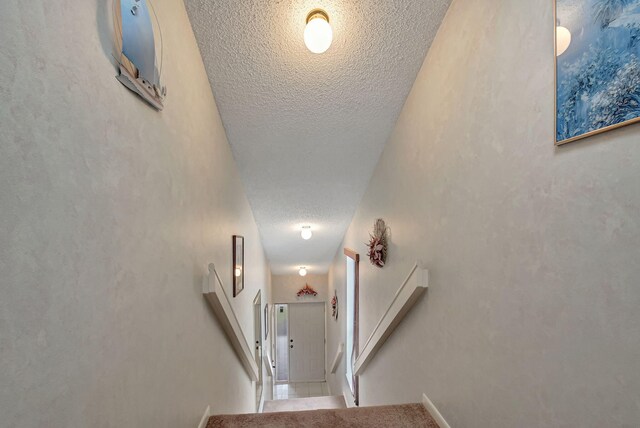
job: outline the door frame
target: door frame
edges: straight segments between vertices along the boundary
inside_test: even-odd
[[[288,368],[287,366],[288,372],[287,381],[276,381],[277,384],[281,384],[293,382],[297,382],[291,380],[290,368],[291,366],[291,349],[289,344],[291,339],[290,314],[290,305],[322,304],[324,311],[323,324],[324,338],[324,342],[323,346],[324,350],[323,354],[324,364],[323,368],[324,370],[324,380],[317,380],[299,381],[302,382],[326,382],[327,349],[327,312],[326,301],[322,300],[323,301],[312,301],[290,302],[273,303],[274,308],[278,305],[287,305],[287,332],[288,336],[287,338]],[[277,359],[277,345],[276,343],[275,348],[275,354]],[[275,324],[276,320],[274,318],[274,328],[276,328]]]
[[[262,308],[261,290],[258,291],[253,301],[254,323],[254,339],[255,343],[254,347],[255,351],[254,355],[258,368],[258,379],[256,382],[256,389],[260,388],[260,392],[259,397],[256,390],[256,408],[259,409],[264,393],[263,366],[263,361],[262,357],[263,353],[263,344],[264,346],[263,335]]]
[[[353,328],[354,342],[353,346],[354,360],[358,358],[359,352],[359,265],[360,257],[358,253],[348,248],[344,248],[344,255],[354,261],[354,324]],[[352,379],[354,404],[359,407],[359,377],[354,374]],[[346,288],[347,279],[345,269],[345,296],[348,291]]]

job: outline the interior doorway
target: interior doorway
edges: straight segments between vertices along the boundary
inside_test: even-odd
[[[254,309],[254,336],[255,350],[254,355],[256,363],[258,367],[258,379],[256,383],[256,409],[259,409],[263,390],[263,383],[262,374],[263,370],[262,365],[262,326],[261,295],[261,291],[259,291],[253,301]]]
[[[302,303],[276,304],[276,383],[293,382],[321,382],[325,380],[325,302],[315,302],[313,303]]]
[[[345,319],[346,323],[345,354],[346,379],[353,397],[353,402],[357,407],[359,404],[359,380],[354,371],[354,366],[359,353],[359,254],[351,250],[344,248],[346,267],[346,277],[345,281],[346,295],[346,315]]]

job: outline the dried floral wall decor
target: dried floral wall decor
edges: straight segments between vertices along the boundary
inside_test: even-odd
[[[374,229],[373,234],[370,234],[370,239],[368,244],[369,250],[367,254],[370,260],[373,265],[381,268],[385,265],[387,257],[387,252],[388,248],[387,243],[388,228],[383,219],[377,219],[374,225]]]
[[[334,289],[334,295],[331,300],[332,316],[334,320],[337,320],[338,318],[338,300],[336,291]]]
[[[318,294],[312,287],[307,284],[304,287],[297,292],[297,297],[313,296],[314,297],[318,295]]]

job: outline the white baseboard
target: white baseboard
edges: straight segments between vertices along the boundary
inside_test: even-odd
[[[207,407],[201,420],[198,426],[198,428],[206,428],[207,423],[210,416],[210,406],[207,406]]]
[[[450,428],[449,424],[445,420],[435,406],[425,394],[423,394],[422,399],[422,403],[426,410],[432,417],[436,422],[440,428]]]

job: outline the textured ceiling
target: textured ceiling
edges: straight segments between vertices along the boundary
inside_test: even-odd
[[[293,273],[297,266],[306,265],[312,273],[326,271],[339,246],[426,54],[448,7],[449,0],[401,1],[359,0],[346,1],[308,0],[185,0],[186,5],[234,156],[236,160],[274,273]],[[334,35],[333,44],[325,54],[313,54],[306,49],[303,39],[306,14],[318,6],[328,12]],[[315,234],[310,241],[302,241],[299,233],[301,224],[311,224]]]

